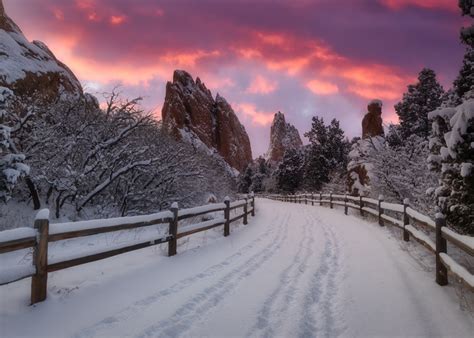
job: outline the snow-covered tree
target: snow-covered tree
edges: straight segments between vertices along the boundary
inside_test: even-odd
[[[330,182],[330,177],[335,177],[334,172],[338,172],[339,176],[345,175],[347,164],[350,146],[337,120],[334,118],[328,126],[325,125],[323,118],[313,117],[311,130],[304,134],[309,138],[310,143],[305,152],[304,183],[305,187],[312,190],[320,190],[323,184]]]
[[[13,103],[15,96],[13,92],[9,89],[4,87],[0,87],[0,200],[6,201],[10,198],[12,190],[20,178],[28,174],[30,169],[24,162],[26,157],[23,154],[19,153],[12,134],[16,131],[21,128],[22,118],[15,113]]]
[[[253,171],[252,166],[253,165],[249,164],[241,175],[240,174],[239,180],[239,184],[238,189],[240,193],[248,193],[251,191],[250,188],[252,184]]]
[[[441,172],[442,178],[435,192],[438,200],[438,204],[447,215],[447,219],[450,224],[461,231],[474,234],[474,91],[470,91],[464,95],[463,103],[455,107],[444,107],[429,113],[433,123],[433,132],[430,141],[431,154],[429,158],[430,166],[433,171]]]
[[[442,178],[435,187],[434,191],[437,198],[438,205],[447,216],[448,224],[462,232],[474,235],[474,78],[473,71],[474,25],[461,29],[461,40],[468,47],[459,76],[455,81],[453,90],[446,96],[442,107],[431,112],[429,116],[432,122],[432,131],[429,144],[431,154],[428,158],[431,170],[441,174]],[[470,0],[460,0],[459,5],[463,15],[474,17],[474,2]]]
[[[416,135],[412,135],[401,144],[395,147],[391,146],[386,142],[380,147],[371,147],[368,155],[368,159],[371,164],[370,170],[371,196],[376,197],[382,194],[387,201],[392,201],[400,204],[404,199],[408,198],[411,204],[415,206],[420,210],[430,213],[434,211],[433,206],[435,202],[434,196],[429,189],[438,181],[438,174],[428,171],[426,160],[429,154],[428,141],[421,137]]]
[[[276,178],[277,184],[277,188],[282,191],[286,192],[293,193],[299,188],[303,178],[304,156],[300,150],[294,149],[289,149],[285,151],[283,158],[274,174]]]
[[[418,82],[415,84],[410,84],[406,93],[403,94],[403,99],[395,105],[395,109],[400,121],[400,131],[402,138],[406,138],[414,134],[424,138],[428,137],[430,130],[430,125],[428,119],[428,113],[439,107],[441,104],[444,91],[442,87],[437,81],[435,71],[425,68],[418,74]]]
[[[460,99],[468,92],[474,89],[474,24],[469,25],[471,26],[461,28],[461,41],[466,47],[466,51],[464,56],[463,63],[457,78],[454,83],[454,89]],[[469,16],[474,19],[474,2],[471,0],[459,0],[459,6],[463,16]]]

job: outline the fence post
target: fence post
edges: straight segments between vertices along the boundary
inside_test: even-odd
[[[363,198],[362,195],[359,195],[360,198],[359,203],[360,201],[359,206],[360,214],[361,216],[365,215],[363,213],[363,206],[364,206],[362,198]]]
[[[305,192],[304,197],[305,201],[305,205],[307,205],[308,200],[307,202],[308,193],[307,195]]]
[[[379,195],[378,200],[378,222],[380,226],[384,226],[384,221],[383,223],[382,215],[384,211],[381,205],[381,204],[384,200],[384,196],[383,195]]]
[[[407,209],[409,205],[409,199],[405,198],[403,201],[403,240],[408,242],[409,240],[409,233],[406,229],[406,226],[409,225],[409,218],[407,213]]]
[[[255,215],[255,197],[254,192],[251,192],[251,199],[252,197],[251,206],[252,207],[251,216],[254,217]]]
[[[230,232],[230,199],[227,195],[224,199],[225,208],[224,211],[225,224],[224,225],[224,235],[225,237],[229,236]]]
[[[173,215],[169,223],[169,235],[173,237],[168,243],[168,256],[172,256],[176,255],[177,251],[177,241],[178,219],[178,213],[179,207],[177,202],[173,202],[170,209]]]
[[[311,193],[311,205],[314,206],[314,195],[315,194]]]
[[[32,276],[31,287],[31,305],[45,300],[47,296],[47,279],[48,275],[47,271],[48,259],[48,247],[49,225],[49,209],[43,209],[38,212],[34,224],[34,228],[38,231],[33,253],[33,263],[36,268],[36,273]]]
[[[330,208],[333,209],[333,198],[332,197],[333,193],[331,191],[329,195],[330,201]]]
[[[322,194],[320,191],[319,196],[319,205],[322,206]]]
[[[347,215],[348,215],[348,206],[347,204],[348,200],[347,196],[347,192],[345,193],[344,202],[344,214]]]
[[[248,224],[247,214],[248,212],[248,197],[245,197],[244,211],[243,224],[246,225]]]
[[[448,284],[448,280],[447,269],[442,262],[440,256],[441,253],[447,253],[447,244],[446,240],[442,236],[442,227],[446,226],[446,221],[444,215],[438,212],[435,217],[436,231],[436,280],[437,284],[443,286]]]

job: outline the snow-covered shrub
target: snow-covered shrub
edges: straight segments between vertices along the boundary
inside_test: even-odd
[[[470,91],[464,95],[463,103],[455,107],[444,107],[431,112],[429,116],[433,124],[430,146],[431,154],[429,158],[431,170],[441,173],[442,177],[434,191],[437,198],[438,204],[447,215],[448,222],[454,227],[461,231],[474,234],[474,173],[472,169],[474,165],[474,91]]]
[[[23,154],[19,153],[12,134],[20,128],[21,118],[16,114],[12,103],[15,98],[14,93],[9,89],[4,87],[0,87],[0,201],[6,201],[10,198],[12,190],[18,182],[20,178],[28,174],[30,169],[24,162],[26,157]]]
[[[419,210],[426,213],[434,213],[435,199],[429,190],[437,181],[438,177],[435,173],[428,170],[426,160],[429,154],[428,141],[421,137],[416,135],[412,135],[405,140],[402,145],[395,147],[391,146],[387,143],[378,148],[372,147],[368,154],[369,161],[371,164],[370,168],[371,196],[376,198],[380,195],[384,196],[386,201],[400,203],[407,198],[410,200],[410,204],[414,206]]]

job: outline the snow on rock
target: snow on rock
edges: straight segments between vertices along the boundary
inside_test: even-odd
[[[286,122],[284,114],[278,111],[274,116],[270,131],[270,143],[269,148],[266,155],[267,159],[274,162],[280,162],[283,158],[283,156],[286,150],[294,149],[298,149],[303,146],[301,138],[297,129],[291,124]]]
[[[210,91],[198,77],[195,82],[190,74],[181,70],[176,70],[173,75],[173,82],[168,82],[166,86],[166,93],[162,113],[164,129],[177,139],[184,140],[198,147],[207,147],[211,152],[215,151],[233,168],[241,172],[252,160],[252,156],[249,138],[245,129],[241,124],[232,108],[226,100],[218,94],[214,100]]]
[[[2,5],[0,8],[0,85],[11,89],[19,96],[39,96],[50,102],[54,101],[59,96],[66,94],[74,96],[82,94],[82,88],[78,80],[68,67],[59,61],[47,47],[45,44],[37,41],[29,42],[25,37],[20,29],[7,15]]]

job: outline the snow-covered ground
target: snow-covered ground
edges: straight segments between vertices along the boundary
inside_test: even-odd
[[[391,232],[353,216],[344,216],[341,210],[258,199],[256,216],[245,226],[234,227],[230,237],[223,238],[221,228],[190,237],[179,246],[177,256],[165,257],[165,246],[145,249],[50,274],[47,301],[28,307],[30,279],[0,287],[0,337],[26,336],[68,337],[119,336],[147,337],[166,336],[346,336],[473,336],[474,322],[472,315],[460,309],[458,298],[451,286],[441,287],[435,283],[433,273],[427,271],[403,249],[399,240],[394,239]]]

